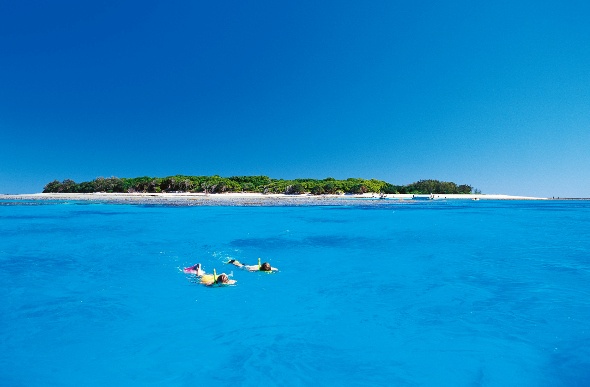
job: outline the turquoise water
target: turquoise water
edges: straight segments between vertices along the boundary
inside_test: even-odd
[[[0,386],[102,386],[107,384],[131,386],[259,385],[534,386],[590,386],[590,202],[558,201],[539,202],[479,201],[380,202],[378,206],[300,207],[168,207],[164,206],[2,201],[0,209]],[[206,271],[233,273],[237,286],[207,289],[180,269],[201,261]],[[230,257],[253,265],[259,256],[281,270],[276,274],[250,273],[223,263]]]

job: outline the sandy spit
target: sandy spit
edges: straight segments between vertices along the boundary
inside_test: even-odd
[[[331,205],[382,205],[394,202],[414,203],[423,200],[547,200],[544,198],[503,195],[453,195],[449,194],[433,195],[392,194],[386,195],[373,194],[353,195],[298,195],[243,193],[209,194],[199,193],[59,193],[37,193],[39,194],[0,195],[0,200],[59,201],[84,201],[129,204],[189,205],[230,206],[309,206],[318,205],[322,206]]]

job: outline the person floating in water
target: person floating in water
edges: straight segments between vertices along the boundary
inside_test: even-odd
[[[224,286],[236,284],[237,280],[230,280],[227,274],[223,273],[217,275],[215,269],[214,270],[213,274],[206,274],[202,267],[200,263],[197,264],[182,270],[186,273],[194,274],[200,278],[200,283],[207,286]]]
[[[214,270],[214,274],[205,274],[201,276],[200,283],[207,286],[226,286],[235,284],[238,281],[234,280],[230,280],[228,276],[224,273],[220,274],[221,275],[216,275]]]
[[[252,272],[255,271],[261,271],[271,273],[279,270],[278,269],[278,268],[273,267],[267,262],[261,264],[261,261],[259,257],[258,260],[258,265],[246,265],[234,259],[232,259],[226,263],[231,264],[232,264],[238,267],[243,268],[247,270]]]
[[[189,274],[194,274],[198,276],[199,277],[205,274],[206,273],[202,270],[201,265],[202,264],[198,263],[194,265],[193,266],[187,267],[183,269],[183,272]]]

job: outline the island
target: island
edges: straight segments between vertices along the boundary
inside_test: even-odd
[[[329,177],[321,180],[304,178],[290,180],[280,179],[274,179],[267,176],[243,176],[221,177],[217,175],[211,176],[194,176],[176,175],[162,178],[156,177],[147,177],[123,178],[113,177],[107,178],[99,177],[92,181],[77,183],[70,179],[61,181],[55,180],[47,184],[43,189],[43,193],[95,193],[99,192],[112,193],[203,193],[207,194],[230,193],[251,193],[297,195],[308,194],[314,195],[373,194],[410,194],[414,195],[429,194],[480,194],[479,190],[474,190],[470,185],[434,180],[423,180],[407,185],[397,185],[374,179],[350,178],[343,180],[339,180]]]
[[[55,180],[45,186],[42,193],[14,195],[0,195],[0,199],[9,200],[85,201],[127,204],[145,204],[191,206],[292,206],[323,205],[353,205],[376,206],[394,203],[416,204],[422,201],[459,200],[546,200],[546,198],[497,194],[483,194],[469,185],[435,180],[423,180],[407,185],[397,185],[374,179],[350,178],[343,180],[331,178],[321,179],[273,179],[266,176],[235,176],[227,178],[216,176],[194,176],[176,175],[162,178],[152,177],[121,178],[113,177],[107,178],[99,177],[92,181],[77,183],[69,179],[61,181]]]

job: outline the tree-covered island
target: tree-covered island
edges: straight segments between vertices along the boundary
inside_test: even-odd
[[[297,179],[291,180],[275,179],[264,176],[233,176],[228,178],[217,176],[194,176],[176,175],[162,178],[154,177],[147,177],[125,178],[111,177],[107,178],[99,177],[91,181],[78,183],[69,179],[61,181],[56,180],[49,183],[44,187],[43,193],[92,193],[96,192],[119,193],[149,193],[172,192],[215,193],[244,192],[270,194],[303,194],[310,193],[315,195],[328,194],[359,194],[368,193],[391,194],[460,194],[481,193],[466,184],[458,185],[452,182],[444,182],[436,180],[423,180],[407,185],[395,185],[375,179],[349,178],[345,180],[338,180],[329,177],[322,180],[314,179]]]

